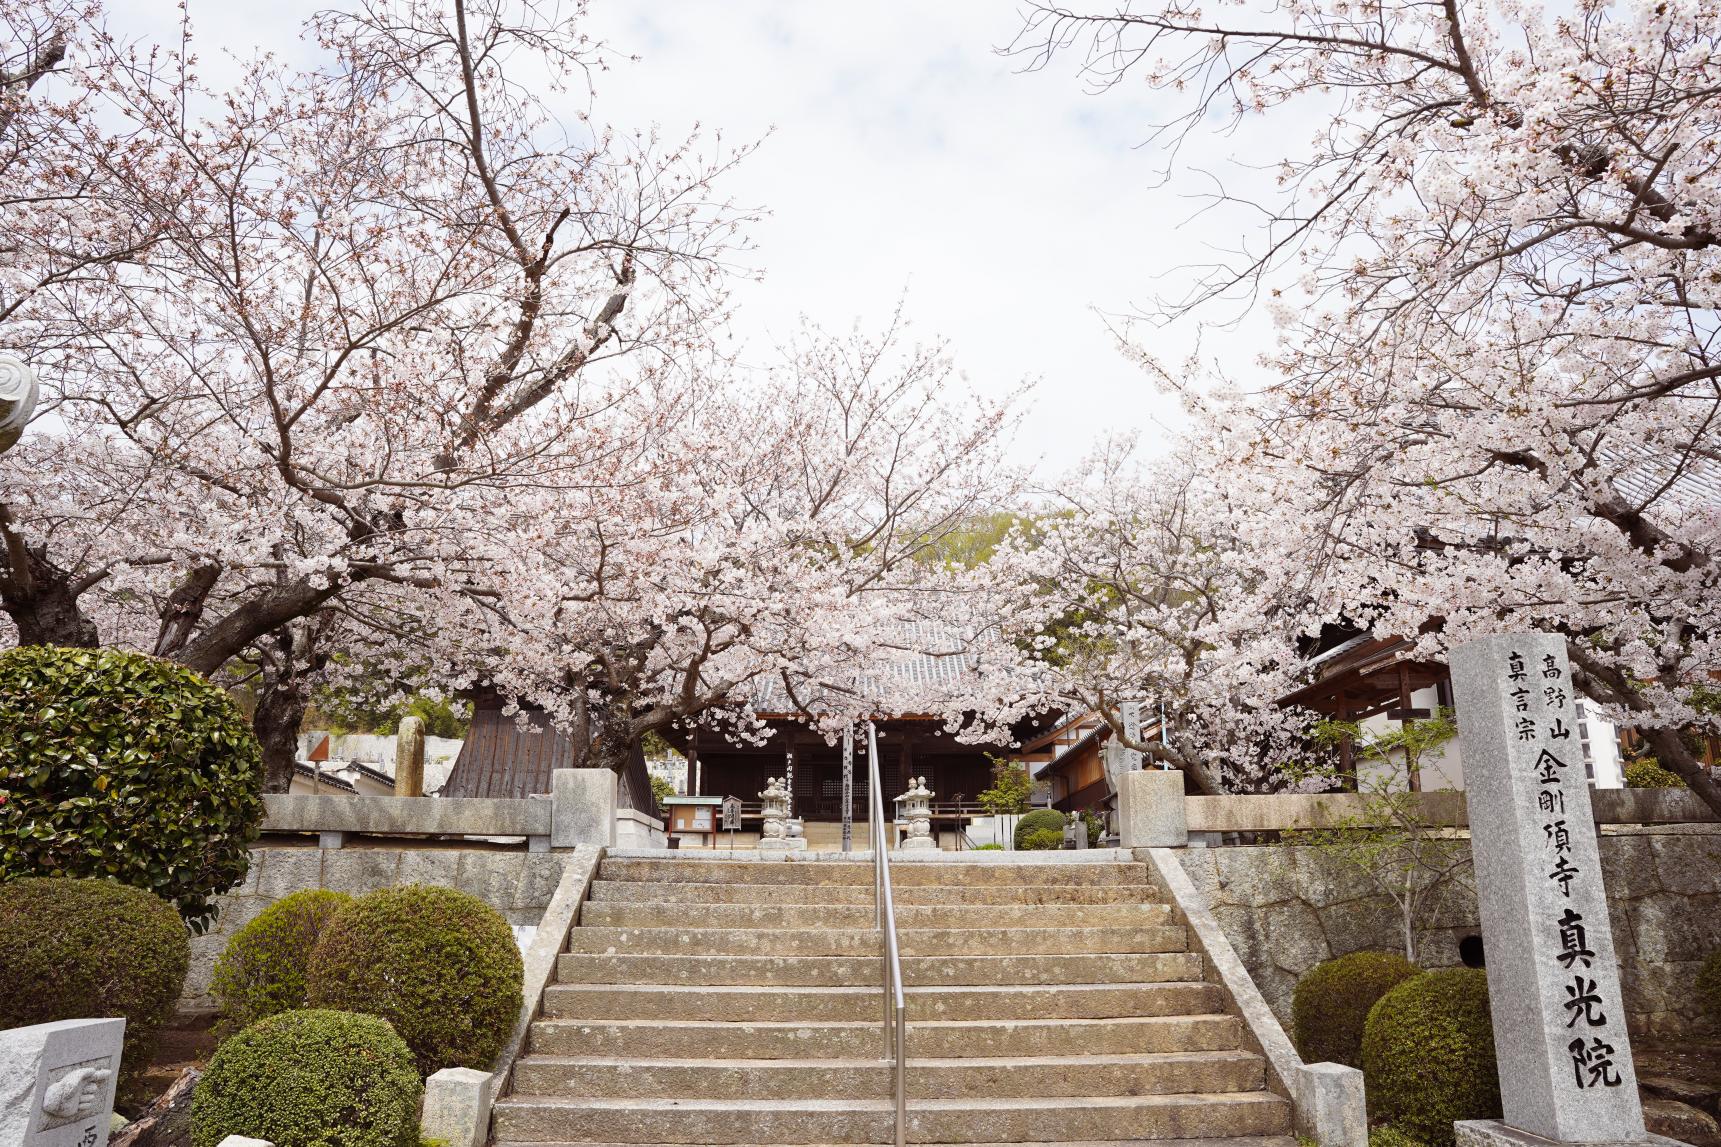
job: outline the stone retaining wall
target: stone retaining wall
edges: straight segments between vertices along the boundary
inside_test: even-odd
[[[322,888],[356,894],[398,885],[424,884],[454,887],[471,893],[499,910],[513,927],[536,927],[557,886],[567,854],[476,848],[332,848],[267,846],[252,848],[250,869],[242,886],[218,899],[220,910],[215,927],[205,935],[192,937],[190,967],[179,1004],[181,1011],[212,1011],[215,1005],[208,992],[214,964],[232,934],[277,900],[298,890]]]
[[[1184,849],[1178,854],[1193,883],[1207,898],[1219,923],[1280,1020],[1289,1027],[1291,994],[1298,977],[1319,962],[1360,949],[1403,950],[1397,907],[1360,872],[1310,846],[1270,845]],[[1703,1024],[1692,1000],[1692,984],[1702,959],[1721,945],[1721,825],[1606,828],[1598,841],[1632,1032],[1671,1036],[1692,1034]],[[1418,934],[1419,962],[1428,967],[1457,965],[1459,940],[1479,933],[1474,895],[1455,886],[1435,899]]]

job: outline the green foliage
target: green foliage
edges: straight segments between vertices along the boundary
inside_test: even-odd
[[[1454,1120],[1497,1118],[1502,1113],[1485,972],[1479,969],[1449,968],[1423,974],[1403,982],[1382,996],[1368,1015],[1361,1051],[1370,1119],[1384,1122],[1431,1147],[1452,1147]]]
[[[660,808],[664,807],[666,799],[677,795],[674,785],[667,779],[657,775],[651,775],[650,780],[654,803]]]
[[[1000,843],[988,843],[976,846],[972,851],[997,850],[1002,851],[1005,847]]]
[[[1717,1029],[1721,1029],[1721,949],[1717,949],[1708,956],[1701,966],[1694,983],[1695,994],[1700,1010]]]
[[[0,654],[0,880],[26,876],[108,877],[150,891],[174,904],[194,930],[203,931],[216,912],[212,898],[242,881],[263,809],[261,751],[249,723],[227,695],[187,668],[121,650],[23,647]]]
[[[319,889],[296,891],[269,906],[231,938],[215,965],[211,990],[219,1002],[227,1029],[234,1032],[269,1016],[303,1007],[305,1001],[307,964],[326,923],[353,900],[344,893]]]
[[[1655,757],[1643,757],[1625,763],[1624,772],[1625,787],[1642,789],[1659,788],[1687,788],[1685,781],[1675,773],[1661,766]]]
[[[416,693],[403,700],[384,703],[374,699],[387,685],[378,680],[358,688],[325,686],[314,692],[313,713],[307,715],[306,727],[327,727],[333,734],[394,734],[403,718],[415,715],[422,720],[426,737],[461,738],[466,735],[470,719],[470,706],[464,702]]]
[[[1426,720],[1409,723],[1399,729],[1368,737],[1356,723],[1323,720],[1314,728],[1312,740],[1323,746],[1351,742],[1359,758],[1371,767],[1358,769],[1359,814],[1335,819],[1329,828],[1283,833],[1285,842],[1312,846],[1361,871],[1398,906],[1405,959],[1416,961],[1416,929],[1429,903],[1443,885],[1464,879],[1471,865],[1468,841],[1425,820],[1419,793],[1411,791],[1409,781],[1429,769],[1432,756],[1456,735],[1457,728],[1451,711],[1442,709]],[[1335,767],[1321,765],[1293,775],[1293,779],[1336,779]]]
[[[1320,964],[1309,970],[1297,983],[1292,998],[1292,1034],[1299,1053],[1305,1062],[1333,1062],[1360,1068],[1363,1031],[1370,1009],[1389,989],[1421,972],[1416,966],[1393,952],[1357,951]]]
[[[1026,834],[1017,848],[1024,851],[1057,850],[1063,848],[1064,837],[1062,829],[1038,829]]]
[[[1032,783],[1026,767],[1008,759],[988,754],[988,758],[992,763],[992,786],[978,794],[978,802],[990,813],[996,815],[1014,815],[1027,812],[1030,806]]]
[[[1014,842],[1017,850],[1022,850],[1028,847],[1025,842],[1030,834],[1038,831],[1053,830],[1059,834],[1059,843],[1056,847],[1061,847],[1061,834],[1065,819],[1064,814],[1054,809],[1038,809],[1024,815],[1018,820],[1014,832]]]
[[[1079,814],[1087,830],[1088,839],[1087,843],[1090,848],[1097,847],[1104,832],[1104,820],[1093,813],[1084,810]]]
[[[1424,1143],[1394,1126],[1387,1125],[1369,1129],[1368,1147],[1427,1147]]]
[[[313,952],[307,974],[307,1000],[310,1005],[369,1013],[387,1019],[412,1050],[422,1076],[454,1065],[488,1071],[508,1038],[522,1002],[524,965],[510,929],[500,914],[473,895],[447,888],[415,885],[380,890],[360,897],[328,922]]]
[[[279,1147],[419,1147],[418,1109],[423,1089],[411,1052],[386,1022],[373,1016],[326,1010],[296,1010],[265,1018],[220,1045],[196,1089],[191,1110],[191,1147],[216,1147],[226,1136],[235,1134],[267,1140]]]
[[[76,1018],[122,1016],[127,1020],[121,1070],[126,1089],[149,1064],[162,1026],[172,1013],[189,965],[189,940],[184,922],[167,902],[146,891],[108,880],[27,878],[0,885],[0,1029]]]

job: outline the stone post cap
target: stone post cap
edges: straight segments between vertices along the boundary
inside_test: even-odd
[[[460,1084],[471,1086],[481,1085],[491,1079],[493,1073],[471,1068],[457,1067],[450,1067],[439,1070],[428,1077],[427,1083]]]
[[[238,1135],[227,1135],[220,1143],[218,1147],[275,1147],[271,1141]]]

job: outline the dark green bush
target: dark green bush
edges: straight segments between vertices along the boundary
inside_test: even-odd
[[[373,1016],[326,1010],[297,1010],[265,1018],[221,1044],[197,1086],[191,1108],[191,1147],[214,1147],[231,1134],[265,1139],[279,1147],[419,1147],[418,1110],[423,1088],[409,1048],[385,1021]]]
[[[1721,1029],[1721,948],[1710,954],[1702,964],[1695,980],[1695,993],[1701,1012],[1717,1029]]]
[[[454,1065],[486,1070],[505,1045],[523,1000],[523,962],[510,929],[500,914],[472,895],[448,888],[415,885],[376,891],[359,898],[329,921],[313,952],[307,974],[307,1001],[313,1006],[369,1013],[387,1019],[410,1047],[423,1076]]]
[[[351,896],[330,890],[312,889],[292,893],[271,905],[231,937],[215,965],[211,990],[220,1004],[227,1030],[239,1030],[271,1015],[304,1007],[306,970],[312,952],[328,920],[353,902]]]
[[[1064,847],[1064,835],[1062,829],[1036,829],[1020,840],[1017,848],[1024,851],[1057,850]]]
[[[211,898],[241,882],[263,809],[261,753],[249,723],[225,693],[187,668],[120,650],[26,647],[0,654],[0,879],[27,876],[81,876],[109,878],[150,891],[174,904],[196,931],[205,927],[215,911]]]
[[[1419,1141],[1393,1126],[1383,1126],[1370,1129],[1368,1136],[1368,1147],[1426,1147]]]
[[[168,903],[149,892],[107,880],[27,878],[0,885],[0,1029],[76,1018],[122,1016],[127,1020],[121,1071],[126,1090],[151,1060],[161,1029],[179,997],[189,962],[189,940],[184,922]]]
[[[1292,1037],[1304,1062],[1333,1062],[1360,1068],[1364,1025],[1375,1002],[1394,986],[1418,974],[1421,970],[1398,954],[1360,950],[1320,964],[1301,977],[1294,990],[1292,1002]]]
[[[974,851],[989,850],[1003,850],[1003,846],[998,843],[987,843],[976,846]]]
[[[1393,1125],[1397,1130],[1432,1147],[1451,1147],[1454,1141],[1453,1121],[1500,1117],[1501,1105],[1485,972],[1479,969],[1451,968],[1425,973],[1401,983],[1376,1001],[1365,1024],[1362,1057],[1370,1119]]]
[[[1627,788],[1686,788],[1685,781],[1675,773],[1660,765],[1656,758],[1647,757],[1627,762],[1624,768],[1624,780]]]
[[[1015,847],[1019,850],[1026,848],[1025,841],[1029,834],[1038,831],[1055,830],[1061,833],[1065,823],[1064,814],[1054,809],[1038,809],[1024,815],[1018,820],[1014,832]]]

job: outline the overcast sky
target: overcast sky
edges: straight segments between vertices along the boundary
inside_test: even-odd
[[[726,185],[732,198],[770,210],[753,234],[765,280],[741,287],[737,334],[759,362],[803,314],[833,328],[883,320],[903,293],[918,334],[946,336],[971,386],[1001,393],[1026,378],[1037,381],[1034,413],[1017,453],[1049,474],[1085,452],[1096,433],[1136,427],[1150,443],[1178,424],[1177,409],[1113,346],[1102,313],[1124,313],[1166,291],[1179,269],[1239,245],[1238,220],[1194,215],[1191,193],[1206,184],[1190,171],[1156,190],[1163,153],[1142,146],[1154,117],[1153,95],[1138,81],[1095,96],[1077,74],[1074,54],[1033,75],[994,50],[1013,38],[1022,20],[1014,0],[844,0],[592,0],[591,32],[639,59],[599,77],[595,117],[622,129],[657,124],[673,136],[700,122],[738,141],[769,137]],[[246,54],[262,45],[292,55],[298,20],[316,4],[189,0],[205,75],[214,78],[222,50]],[[1240,327],[1203,336],[1202,355],[1245,378],[1270,335],[1263,318],[1251,315]],[[168,34],[175,14],[171,0],[114,0],[116,20],[128,31]],[[1224,172],[1247,141],[1217,137],[1186,153],[1188,166]],[[1178,363],[1197,346],[1193,325],[1153,333],[1150,343],[1161,357]]]

